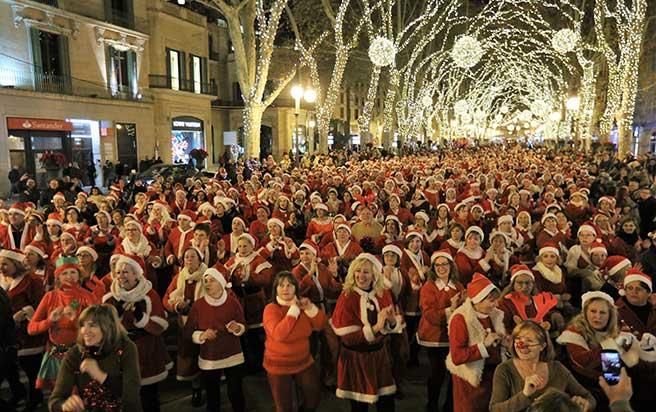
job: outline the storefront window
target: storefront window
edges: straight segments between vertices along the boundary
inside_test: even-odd
[[[189,155],[192,149],[205,149],[204,140],[203,121],[193,117],[178,117],[173,119],[172,126],[172,159],[173,163],[189,163],[190,158]]]

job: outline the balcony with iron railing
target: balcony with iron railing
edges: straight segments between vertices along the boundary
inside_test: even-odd
[[[83,97],[140,101],[150,101],[151,97],[141,92],[134,92],[128,88],[121,86],[111,89],[104,85],[85,80],[72,77],[53,74],[43,73],[37,70],[29,69],[24,70],[5,68],[0,67],[0,91],[4,89],[23,90],[42,93],[49,93]]]
[[[149,77],[149,88],[169,89],[214,96],[218,96],[218,89],[216,84],[213,80],[209,82],[202,82],[189,79],[178,79],[165,75],[159,75],[151,74]]]
[[[57,8],[59,7],[58,2],[58,0],[32,0],[38,3],[44,4],[49,6]]]

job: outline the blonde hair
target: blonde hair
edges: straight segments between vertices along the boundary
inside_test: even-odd
[[[385,289],[383,276],[377,265],[375,265],[366,257],[359,256],[350,263],[347,275],[344,281],[343,290],[348,293],[353,291],[356,287],[355,276],[355,272],[365,265],[369,265],[371,267],[371,271],[373,275],[373,281],[372,288],[377,296],[382,296],[383,292]]]
[[[618,316],[616,307],[605,300],[601,298],[592,298],[585,303],[580,313],[572,319],[570,323],[582,336],[588,345],[601,345],[597,337],[597,331],[594,330],[589,323],[586,317],[587,309],[592,302],[599,301],[605,302],[609,310],[609,317],[608,324],[603,332],[605,334],[609,337],[614,338],[619,335]]]

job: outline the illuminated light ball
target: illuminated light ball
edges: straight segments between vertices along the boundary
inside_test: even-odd
[[[428,107],[432,106],[433,102],[433,100],[431,96],[429,95],[424,95],[424,97],[422,99],[422,104],[424,107]]]
[[[521,112],[518,117],[521,122],[528,122],[532,119],[533,115],[531,111],[529,110],[525,110]]]
[[[504,105],[500,107],[499,112],[503,115],[507,114],[509,111],[509,110],[508,106]]]
[[[465,100],[458,100],[454,105],[454,113],[458,115],[462,115],[467,113],[469,110],[469,103]]]
[[[478,64],[484,53],[483,49],[479,41],[472,36],[464,35],[459,38],[456,41],[451,52],[451,56],[457,67],[468,69],[466,68],[471,68]]]
[[[570,29],[561,29],[555,33],[552,39],[552,46],[558,53],[565,54],[574,51],[580,39],[578,33],[577,33]]]
[[[497,124],[502,122],[503,116],[501,114],[497,114],[494,118],[495,123],[497,123]]]
[[[474,118],[477,120],[481,120],[485,119],[486,115],[486,114],[483,110],[479,109],[474,113]]]
[[[467,113],[466,113],[462,115],[461,118],[463,124],[467,124],[471,123],[473,119],[472,116]]]
[[[544,116],[548,115],[551,111],[551,105],[544,100],[536,100],[531,103],[530,107],[530,111],[535,114],[539,116]]]
[[[397,52],[396,47],[392,41],[384,37],[379,36],[372,41],[368,51],[369,57],[373,64],[379,67],[386,67],[393,63]]]

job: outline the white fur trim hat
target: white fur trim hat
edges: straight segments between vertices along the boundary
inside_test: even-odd
[[[424,222],[428,223],[430,220],[428,214],[423,211],[420,211],[414,214],[415,218],[420,218],[424,220]]]
[[[0,249],[0,257],[5,257],[11,259],[15,261],[22,262],[25,258],[25,256],[21,251],[17,250],[6,249],[2,249],[1,251]]]
[[[452,262],[454,262],[454,261],[453,257],[448,249],[444,250],[439,250],[435,252],[431,255],[431,262],[434,262],[436,259],[441,257],[446,259]]]
[[[369,253],[361,253],[355,258],[358,259],[365,259],[371,262],[374,268],[374,270],[380,274],[382,271],[382,265],[379,259],[378,259],[373,255]]]
[[[609,295],[603,292],[599,291],[592,291],[584,293],[581,297],[582,307],[585,307],[586,303],[591,300],[594,299],[602,299],[614,306],[614,302],[613,298]]]
[[[203,275],[205,277],[210,277],[216,280],[221,284],[224,289],[232,288],[232,284],[226,280],[226,279],[217,269],[213,268],[208,268]]]
[[[651,278],[647,275],[635,269],[631,269],[627,274],[624,279],[623,284],[625,288],[629,283],[637,281],[641,282],[647,286],[651,293],[653,291],[652,282]]]
[[[399,258],[402,256],[402,252],[400,248],[398,246],[391,244],[384,246],[382,250],[382,255],[389,252],[390,253],[395,253]]]
[[[240,239],[245,239],[251,243],[254,248],[256,245],[256,241],[254,237],[248,233],[243,233],[238,237],[237,241],[242,240]]]
[[[513,223],[513,217],[510,215],[504,215],[500,217],[499,218],[497,223],[499,225],[503,223]]]
[[[84,252],[88,253],[93,257],[94,261],[97,261],[98,257],[98,253],[92,248],[88,246],[81,246],[77,249],[76,256],[79,256],[80,253]]]
[[[592,233],[596,235],[597,233],[594,227],[590,225],[586,224],[584,224],[580,226],[577,232],[577,236],[578,236],[582,233],[587,232]]]
[[[267,227],[269,224],[273,224],[279,227],[281,231],[283,231],[284,233],[285,226],[283,222],[280,219],[276,218],[270,218],[267,222]]]
[[[520,275],[526,275],[530,277],[531,279],[535,280],[534,274],[532,272],[527,265],[520,264],[518,265],[514,265],[511,269],[511,275],[510,282],[512,283],[515,277],[519,276]]]
[[[475,273],[472,279],[467,286],[467,295],[470,300],[475,304],[480,302],[484,300],[491,292],[498,289],[488,278],[483,275],[479,273]]]
[[[483,241],[484,237],[484,233],[482,229],[480,227],[476,226],[470,226],[467,230],[465,234],[465,240],[470,234],[474,233],[478,234],[481,239],[481,243]]]

